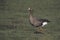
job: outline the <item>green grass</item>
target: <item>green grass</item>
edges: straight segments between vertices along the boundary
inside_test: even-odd
[[[60,4],[59,6],[60,2],[59,0],[4,0],[0,2],[0,40],[60,40]],[[43,34],[34,34],[34,32],[36,28],[30,25],[29,22],[29,18],[27,10],[28,7],[30,7],[34,10],[34,14],[33,12],[34,16],[35,16],[39,18],[46,18],[50,20],[51,22],[47,25],[44,27],[48,30]]]

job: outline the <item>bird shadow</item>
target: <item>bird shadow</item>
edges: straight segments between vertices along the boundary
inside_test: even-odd
[[[34,34],[45,34],[43,32],[39,32],[35,31]]]

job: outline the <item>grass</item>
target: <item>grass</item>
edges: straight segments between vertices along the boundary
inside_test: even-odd
[[[59,0],[2,0],[4,1],[0,0],[0,40],[60,40],[60,4],[59,6],[60,2]],[[35,28],[36,27],[31,26],[29,23],[29,18],[27,10],[28,7],[32,7],[30,8],[34,9],[34,14],[33,12],[34,16],[35,16],[39,18],[46,18],[52,21],[50,22],[52,23],[50,23],[44,27],[48,30],[43,34],[34,34]]]

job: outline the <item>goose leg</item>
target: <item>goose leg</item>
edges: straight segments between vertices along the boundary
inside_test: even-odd
[[[43,27],[39,27],[37,28],[37,32],[39,32],[43,33],[47,30],[42,28]]]

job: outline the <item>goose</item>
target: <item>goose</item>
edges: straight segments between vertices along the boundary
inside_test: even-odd
[[[31,8],[28,8],[29,16],[29,21],[32,26],[37,27],[37,29],[36,33],[43,33],[44,29],[42,28],[50,22],[48,19],[39,19],[32,15],[32,13],[33,13]]]

